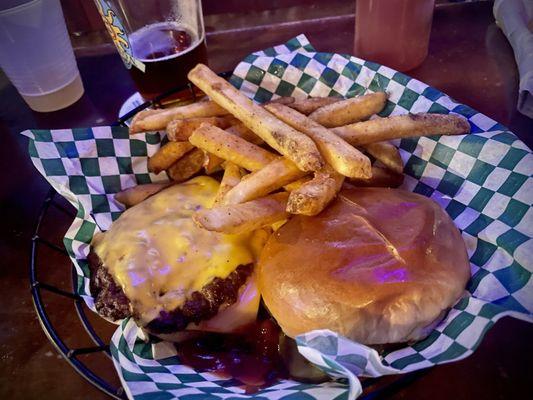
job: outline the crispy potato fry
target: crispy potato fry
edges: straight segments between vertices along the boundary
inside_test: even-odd
[[[211,125],[204,124],[199,128],[190,136],[189,140],[193,145],[217,156],[234,163],[250,171],[255,171],[260,169],[276,158],[277,156],[272,153],[257,146],[237,136],[233,135]]]
[[[450,114],[446,115],[442,114],[422,113],[416,114],[400,115],[360,122],[331,129],[338,135],[354,146],[360,146],[376,142],[398,138],[411,137],[429,135],[462,135],[470,132],[470,126],[466,118],[456,114]]]
[[[203,165],[205,172],[205,173],[209,175],[219,171],[222,169],[222,164],[225,160],[215,155],[208,152],[204,151],[204,161]]]
[[[293,162],[281,156],[267,165],[263,168],[253,173],[248,175],[237,185],[227,192],[223,202],[225,204],[236,204],[245,202],[265,195],[306,175],[306,172],[301,171]]]
[[[403,162],[400,155],[398,148],[393,144],[384,140],[383,142],[377,142],[368,144],[363,146],[363,149],[367,151],[370,155],[380,162],[389,169],[399,174],[403,173]]]
[[[389,187],[394,188],[399,187],[403,183],[404,177],[403,173],[397,173],[384,167],[372,166],[372,177],[368,179],[349,179],[349,183],[353,184],[354,186],[375,187]]]
[[[295,99],[295,101],[287,105],[292,108],[305,115],[308,115],[312,113],[316,110],[322,107],[342,101],[344,99],[337,97],[309,97],[311,98],[299,99]]]
[[[177,182],[171,181],[166,182],[162,182],[145,184],[134,186],[116,193],[114,197],[116,201],[122,204],[127,208],[129,208],[143,201],[147,198],[172,185]]]
[[[290,183],[284,186],[284,190],[288,191],[289,192],[299,189],[302,185],[312,179],[312,177],[310,176],[306,176],[302,178],[301,178]]]
[[[381,111],[385,105],[388,95],[384,92],[376,92],[337,102],[320,108],[309,115],[311,119],[328,128],[341,126],[364,120]]]
[[[130,134],[149,131],[164,130],[170,121],[177,119],[181,119],[197,117],[209,117],[227,115],[227,111],[214,102],[210,101],[202,101],[187,105],[163,109],[154,109],[144,110],[135,115],[131,123],[129,130]]]
[[[264,143],[262,139],[254,133],[243,124],[242,123],[238,123],[224,130],[247,141],[256,145],[260,145]]]
[[[193,214],[193,221],[199,226],[207,230],[233,234],[237,234],[252,231],[287,218],[288,214],[285,210],[289,194],[284,192],[271,195],[244,203],[235,205],[218,206],[211,209],[204,209]]]
[[[225,129],[238,122],[236,119],[227,117],[197,117],[193,118],[171,120],[167,126],[166,130],[168,139],[172,141],[187,141],[192,133],[203,123],[208,123],[221,129]]]
[[[193,148],[193,147],[189,142],[185,141],[186,142],[169,142],[159,148],[153,156],[149,157],[148,162],[148,170],[156,174],[168,168]]]
[[[324,209],[340,190],[345,177],[333,171],[326,170],[324,171],[316,172],[314,177],[309,181],[301,185],[301,187],[291,192],[287,204],[287,211],[292,214],[301,214],[309,216],[313,216],[318,214]]]
[[[238,184],[241,180],[242,176],[242,172],[240,167],[233,163],[226,161],[224,164],[224,173],[216,196],[214,201],[214,205],[221,204],[227,192]]]
[[[168,174],[172,180],[179,182],[185,181],[197,173],[202,169],[205,157],[204,152],[200,149],[193,149],[173,164],[167,170]]]
[[[304,133],[313,139],[325,160],[340,174],[354,178],[369,178],[371,173],[371,164],[369,158],[329,130],[299,112],[281,104],[270,104],[265,106],[265,108],[287,124]]]
[[[262,104],[263,106],[269,104],[281,104],[288,105],[294,103],[295,99],[294,97],[280,97],[273,99]]]
[[[324,166],[324,162],[315,144],[310,138],[278,120],[262,107],[255,104],[247,97],[222,78],[217,75],[203,64],[199,64],[189,72],[188,78],[214,101],[231,113],[273,148],[290,159],[304,171],[310,171],[319,170]]]

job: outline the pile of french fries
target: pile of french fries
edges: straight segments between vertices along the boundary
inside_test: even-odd
[[[383,109],[387,101],[387,94],[383,92],[372,93],[348,99],[329,97],[298,99],[291,97],[282,97],[262,105],[257,105],[205,65],[199,64],[188,74],[190,80],[210,98],[193,104],[173,108],[142,111],[134,117],[130,129],[131,134],[157,130],[166,130],[169,142],[161,147],[148,161],[148,169],[154,173],[166,172],[172,181],[168,183],[141,185],[118,193],[115,198],[128,207],[133,205],[173,183],[185,181],[204,170],[207,175],[223,170],[220,188],[212,208],[198,211],[192,218],[198,225],[210,231],[229,233],[240,233],[265,227],[288,218],[290,214],[318,215],[347,183],[358,186],[398,187],[403,181],[403,166],[399,151],[389,140],[397,138],[437,134],[456,135],[469,133],[470,125],[463,116],[422,113],[379,118],[375,115]]]

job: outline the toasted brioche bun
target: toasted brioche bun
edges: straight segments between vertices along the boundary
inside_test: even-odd
[[[271,236],[260,256],[258,272],[258,284],[266,306],[286,334],[291,337],[317,329],[329,329],[363,344],[381,344],[414,341],[425,337],[463,293],[470,274],[468,258],[464,243],[458,230],[446,212],[435,202],[420,195],[396,189],[372,188],[356,188],[342,191],[336,200],[317,217],[295,216]]]

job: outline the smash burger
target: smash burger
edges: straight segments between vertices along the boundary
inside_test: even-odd
[[[91,288],[97,310],[105,317],[115,320],[132,315],[140,326],[155,334],[167,334],[188,330],[219,332],[235,332],[256,320],[261,293],[266,309],[290,338],[315,329],[329,329],[361,343],[371,345],[414,341],[424,338],[462,294],[470,274],[468,258],[463,240],[449,216],[433,201],[422,196],[396,189],[372,188],[344,189],[324,211],[315,217],[295,216],[270,236],[266,244],[264,232],[230,235],[207,231],[196,226],[190,216],[196,211],[211,205],[219,183],[208,177],[197,177],[183,184],[172,186],[129,209],[103,234],[95,237],[90,257],[92,272]]]
[[[132,315],[139,325],[151,333],[160,335],[171,334],[189,329],[219,332],[232,332],[255,321],[260,299],[252,272],[259,252],[264,244],[265,232],[229,235],[206,231],[196,226],[191,217],[194,211],[211,206],[220,184],[212,178],[203,176],[178,185],[174,185],[151,197],[124,212],[108,231],[95,237],[89,257],[91,269],[91,289],[98,312],[105,317],[115,321]]]

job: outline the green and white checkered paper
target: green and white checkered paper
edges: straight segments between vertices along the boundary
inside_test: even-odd
[[[357,376],[377,376],[407,372],[464,358],[473,352],[489,328],[500,318],[509,315],[533,322],[533,210],[533,155],[527,147],[502,125],[424,84],[392,69],[346,55],[316,52],[303,35],[284,44],[249,55],[236,68],[230,82],[259,103],[278,96],[352,96],[384,89],[391,95],[382,116],[419,112],[458,113],[468,118],[473,132],[469,135],[445,137],[434,136],[396,141],[405,164],[404,188],[432,198],[446,210],[461,231],[470,257],[472,275],[465,294],[427,338],[411,346],[379,356],[376,351],[325,330],[309,332],[297,338],[300,353],[338,380],[318,385],[284,381],[249,395],[236,382],[208,373],[198,373],[180,363],[173,345],[153,339],[147,341],[131,319],[122,321],[112,339],[111,349],[115,365],[128,395],[136,399],[217,399],[240,398],[283,399],[353,399],[363,391]],[[29,152],[34,164],[50,183],[79,210],[63,241],[78,271],[78,291],[93,308],[89,290],[87,256],[91,239],[96,232],[107,229],[123,209],[113,198],[114,193],[132,185],[168,179],[163,175],[148,174],[145,160],[159,147],[163,134],[158,132],[129,137],[126,129],[117,126],[80,129],[25,131],[30,138]]]

